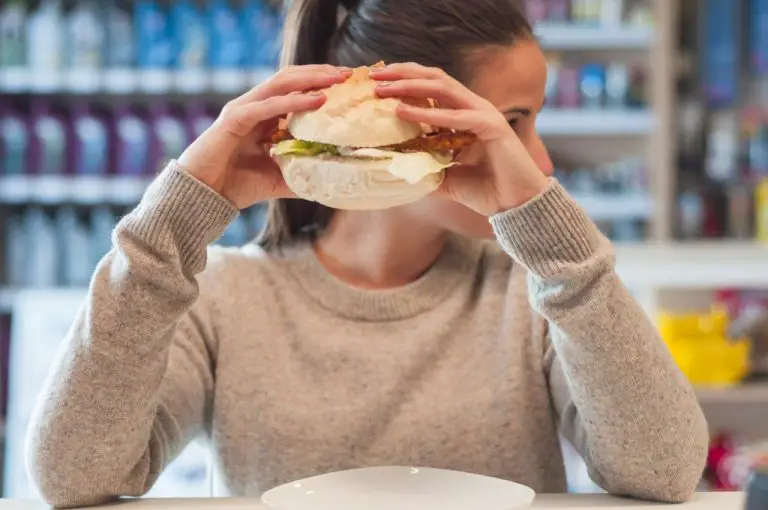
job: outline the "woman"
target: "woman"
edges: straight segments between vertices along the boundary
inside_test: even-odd
[[[291,67],[227,105],[218,121],[154,182],[138,207],[116,228],[113,251],[99,265],[89,295],[34,418],[28,449],[29,467],[45,499],[57,506],[83,505],[146,492],[164,468],[192,438],[205,433],[211,439],[218,468],[232,495],[256,495],[279,483],[321,473],[367,465],[414,465],[450,468],[515,480],[547,493],[566,489],[559,433],[573,442],[588,463],[594,480],[610,492],[663,501],[686,500],[699,480],[707,445],[707,426],[691,389],[674,365],[653,327],[616,276],[611,246],[550,174],[552,165],[533,125],[544,96],[546,64],[523,15],[511,0],[362,0],[341,10],[333,0],[296,0],[291,8],[284,50]],[[402,118],[476,133],[479,142],[464,158],[464,167],[449,169],[442,192],[409,206],[377,212],[344,212],[294,200],[260,144],[283,115],[321,106],[323,93],[294,94],[344,81],[350,72],[324,63],[348,66],[370,65],[381,59],[394,64],[376,73],[380,96],[434,97],[447,109],[400,108]],[[236,250],[206,249],[243,207],[272,199],[270,223],[260,244]],[[495,234],[497,243],[478,240]]]

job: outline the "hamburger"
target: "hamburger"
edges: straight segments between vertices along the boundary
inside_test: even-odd
[[[445,168],[450,167],[457,152],[474,141],[474,135],[434,129],[427,126],[402,120],[395,113],[402,99],[378,97],[375,92],[377,82],[370,77],[370,67],[354,69],[349,79],[323,90],[327,99],[319,109],[291,115],[281,127],[272,134],[271,154],[280,167],[286,184],[300,198],[317,202],[336,209],[361,210],[385,209],[413,202],[436,190],[442,182]],[[438,106],[434,101],[416,103],[420,106]]]

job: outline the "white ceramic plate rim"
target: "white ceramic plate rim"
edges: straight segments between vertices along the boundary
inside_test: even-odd
[[[293,481],[273,488],[265,492],[261,498],[261,502],[268,508],[275,510],[296,510],[282,506],[274,500],[276,495],[301,485],[311,484],[325,478],[334,477],[348,473],[379,470],[409,470],[428,471],[434,473],[448,473],[452,475],[462,475],[474,479],[483,479],[512,486],[520,493],[521,497],[507,508],[515,510],[530,507],[535,499],[536,493],[532,488],[522,484],[508,480],[489,476],[447,469],[409,466],[371,466],[326,473]],[[299,510],[306,510],[302,506]]]

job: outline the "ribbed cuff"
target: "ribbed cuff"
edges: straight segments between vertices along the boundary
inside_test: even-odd
[[[595,254],[605,239],[587,215],[556,180],[552,178],[546,190],[539,195],[520,207],[497,214],[490,218],[491,225],[501,246],[509,255],[536,275],[544,279],[555,278],[566,270],[587,260]]]
[[[163,248],[175,247],[180,257],[182,265],[195,273],[202,271],[205,265],[207,246],[221,236],[228,226],[239,214],[238,209],[222,196],[183,170],[173,160],[148,188],[137,208],[124,219],[121,226],[128,229],[145,241],[148,245]]]

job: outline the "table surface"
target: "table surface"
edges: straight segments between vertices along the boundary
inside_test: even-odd
[[[696,493],[689,502],[681,505],[664,505],[621,499],[603,495],[538,495],[531,510],[620,510],[628,508],[634,510],[658,510],[662,508],[677,510],[741,510],[744,500],[743,493]],[[122,502],[117,505],[110,505],[110,507],[125,507],[125,510],[228,510],[267,510],[257,499],[140,499]],[[0,510],[45,510],[47,506],[39,502],[32,501],[0,499]]]

